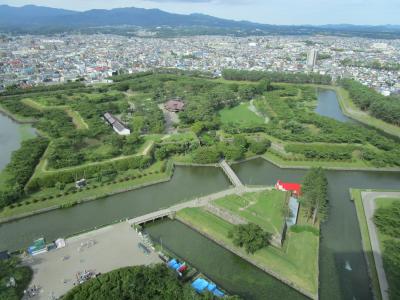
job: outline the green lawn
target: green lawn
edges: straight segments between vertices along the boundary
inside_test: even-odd
[[[31,125],[27,124],[23,124],[19,125],[19,130],[20,136],[22,141],[30,139],[35,137],[36,136],[33,130],[32,129]]]
[[[287,193],[275,190],[267,191],[259,193],[248,193],[240,196],[238,195],[231,195],[215,201],[214,204],[224,208],[258,225],[267,231],[273,234],[281,234],[284,222],[284,212],[285,202]]]
[[[249,103],[242,103],[236,107],[230,108],[226,108],[220,111],[219,113],[223,124],[237,123],[243,125],[250,125],[265,124],[265,119],[259,116],[249,109]]]
[[[206,211],[200,208],[188,208],[177,213],[177,218],[182,221],[194,227],[198,230],[212,237],[221,243],[233,249],[254,263],[263,266],[276,274],[280,277],[292,282],[297,286],[316,296],[318,289],[318,259],[319,237],[309,232],[295,233],[289,232],[283,249],[279,249],[272,246],[262,249],[252,255],[248,254],[241,248],[235,247],[232,242],[227,236],[229,231],[233,225]]]

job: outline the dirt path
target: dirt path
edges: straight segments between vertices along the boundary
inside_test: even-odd
[[[174,126],[174,125],[179,123],[179,117],[177,113],[171,112],[167,110],[166,110],[163,104],[159,104],[158,107],[163,111],[165,122],[165,132],[168,134],[172,134],[177,133],[177,129]]]
[[[254,112],[255,114],[263,118],[264,118],[264,122],[267,123],[269,122],[269,118],[258,111],[254,104],[254,100],[253,98],[250,102],[250,103],[249,107],[248,107],[250,111]]]

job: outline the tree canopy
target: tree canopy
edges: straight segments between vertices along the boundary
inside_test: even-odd
[[[267,232],[263,231],[261,227],[253,223],[247,224],[241,224],[236,226],[230,231],[228,236],[233,240],[234,245],[245,248],[246,252],[252,254],[256,252],[256,251],[269,245],[269,242],[271,238],[271,234]]]
[[[215,299],[212,295],[208,294],[202,295],[196,294],[194,290],[187,284],[182,284],[177,278],[174,273],[163,264],[158,264],[151,266],[138,266],[122,268],[99,276],[84,283],[70,290],[62,299],[65,300],[98,300],[102,299],[149,300],[157,299],[162,300],[186,300]]]
[[[20,300],[23,296],[23,292],[28,286],[31,280],[33,271],[29,267],[23,266],[19,266],[19,259],[15,257],[9,259],[5,260],[0,260],[0,299],[9,300]],[[15,279],[15,286],[11,286],[7,287],[11,277]]]
[[[344,79],[339,82],[343,87],[349,91],[351,98],[358,107],[363,110],[369,111],[371,115],[386,122],[391,123],[396,125],[400,125],[400,102],[394,97],[386,97],[378,93],[374,90],[365,86],[358,82],[354,80],[348,79]]]
[[[327,195],[328,181],[324,171],[322,168],[311,168],[307,173],[304,179],[302,190],[301,203],[308,213],[308,216],[311,217],[314,224],[317,220],[324,221],[327,216],[328,210],[328,197]]]

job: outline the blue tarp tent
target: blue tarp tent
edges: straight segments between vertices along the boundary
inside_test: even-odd
[[[200,293],[205,289],[206,289],[209,284],[205,279],[199,278],[192,283],[192,287],[196,290],[196,292]]]
[[[225,294],[221,291],[217,289],[214,289],[213,294],[218,297],[224,297]]]
[[[177,263],[171,267],[175,270],[179,269],[182,265],[183,264]]]
[[[168,265],[168,267],[172,268],[173,265],[177,264],[177,263],[176,259],[173,259],[169,261],[167,265]]]
[[[208,291],[212,292],[215,288],[216,290],[216,285],[212,283],[208,283],[210,284],[207,286]]]

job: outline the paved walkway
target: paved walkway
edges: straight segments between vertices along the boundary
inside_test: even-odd
[[[217,199],[225,197],[229,195],[246,193],[251,192],[257,192],[265,190],[271,189],[271,187],[251,187],[241,186],[222,191],[202,197],[193,199],[193,200],[185,202],[163,209],[144,215],[128,220],[129,224],[138,224],[173,214],[176,212],[185,208],[198,207],[206,206],[208,203]]]
[[[374,213],[376,208],[375,205],[375,199],[380,198],[400,198],[400,192],[363,192],[361,193],[367,224],[368,230],[370,238],[372,249],[380,287],[383,300],[389,300],[388,289],[388,284],[386,275],[384,269],[383,265],[382,254],[377,233],[377,229],[373,220]]]
[[[242,187],[243,185],[242,183],[236,174],[225,160],[222,160],[219,164],[222,169],[226,174],[231,182],[235,187]]]

